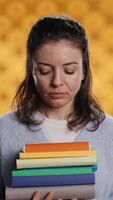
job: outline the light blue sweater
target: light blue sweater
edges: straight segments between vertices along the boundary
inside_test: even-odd
[[[15,167],[15,161],[18,156],[18,152],[22,149],[22,146],[26,143],[46,143],[50,142],[48,140],[40,129],[38,130],[36,126],[32,126],[32,130],[37,130],[36,132],[29,129],[27,126],[17,121],[16,117],[15,117],[14,113],[8,113],[0,117],[0,200],[2,199],[2,195],[3,193],[4,187],[12,185],[11,184],[11,172]],[[86,128],[91,125],[89,123],[81,132],[76,139],[76,141],[89,141],[91,144],[92,148],[93,148],[97,151],[98,169],[96,173],[96,200],[113,200],[113,119],[110,115],[106,115],[106,117],[97,130],[93,132],[89,132]]]

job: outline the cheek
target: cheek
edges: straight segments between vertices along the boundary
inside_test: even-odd
[[[48,86],[48,82],[44,79],[44,80],[39,78],[38,77],[36,81],[36,85],[37,91],[41,94],[42,94],[47,90]]]
[[[80,90],[82,79],[81,81],[81,77],[76,77],[78,78],[71,78],[70,81],[70,89],[71,93],[76,94],[77,91],[78,93],[79,88]]]

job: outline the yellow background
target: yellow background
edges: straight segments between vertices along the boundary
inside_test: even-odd
[[[20,82],[24,76],[25,60],[26,42],[27,36],[31,27],[34,22],[42,16],[47,15],[51,15],[60,14],[69,15],[80,21],[84,26],[89,37],[90,52],[91,62],[91,66],[93,74],[93,90],[95,95],[96,95],[105,111],[113,116],[113,1],[111,0],[46,0],[0,0],[0,114],[10,110],[10,105],[15,93],[17,87]]]

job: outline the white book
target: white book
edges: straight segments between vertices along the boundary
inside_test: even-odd
[[[57,186],[39,187],[33,187],[15,188],[7,187],[6,190],[6,200],[31,200],[33,195],[36,191],[40,191],[41,195],[41,196],[40,200],[42,200],[48,192],[53,192],[53,200],[62,199],[72,199],[76,198],[80,200],[81,199],[91,199],[95,197],[95,185],[70,185],[68,186]]]
[[[97,157],[95,156],[91,156],[93,157],[73,157],[57,158],[47,158],[31,159],[17,159],[16,161],[17,169],[26,168],[31,168],[44,167],[65,166],[74,166],[91,165],[96,165],[97,161]]]

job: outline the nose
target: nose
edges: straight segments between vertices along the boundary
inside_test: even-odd
[[[54,72],[51,83],[53,85],[51,86],[58,87],[63,85],[63,78],[61,72],[62,71],[57,71],[55,72]]]

